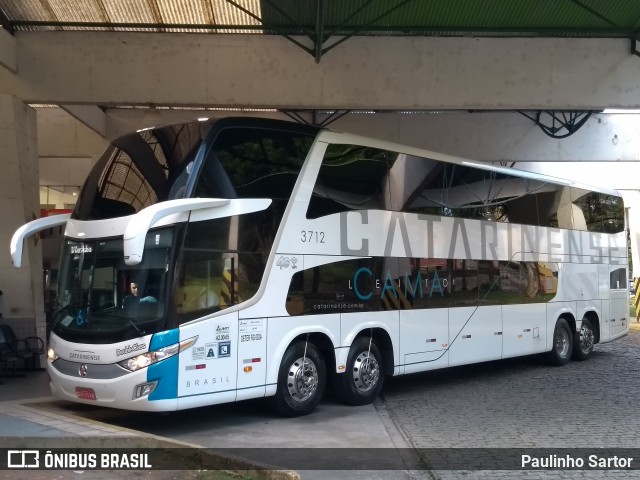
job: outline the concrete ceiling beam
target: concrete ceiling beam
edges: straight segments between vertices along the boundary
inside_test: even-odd
[[[640,60],[629,52],[629,39],[534,38],[355,37],[324,56],[318,65],[308,54],[281,37],[265,35],[210,35],[115,32],[57,32],[18,32],[15,37],[20,69],[18,74],[0,69],[0,83],[13,94],[32,103],[113,105],[124,104],[296,108],[433,110],[448,109],[560,109],[597,110],[607,107],[640,108]]]
[[[73,117],[98,134],[104,138],[107,138],[107,120],[104,111],[96,106],[92,105],[63,105],[65,104],[59,106]]]

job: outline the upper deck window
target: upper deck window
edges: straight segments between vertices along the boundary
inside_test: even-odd
[[[195,196],[200,197],[227,198],[270,198],[276,200],[288,200],[310,147],[314,139],[314,135],[264,128],[238,127],[223,129],[214,141],[213,146],[206,159],[196,185]]]
[[[111,214],[120,212],[127,214],[134,213],[156,202],[157,195],[126,152],[122,150],[116,150],[99,183],[100,196],[102,200],[101,212],[110,216],[119,216]],[[107,202],[117,209],[107,213]]]
[[[139,132],[117,139],[94,166],[83,188],[74,212],[74,217],[83,220],[105,219],[134,214],[142,209],[159,201],[175,198],[184,195],[185,189],[171,188],[178,183],[186,183],[184,172],[187,172],[186,166],[193,160],[211,124],[203,122],[191,122]]]
[[[464,164],[450,163],[412,155],[355,145],[328,145],[314,188],[307,213],[307,218],[315,218],[350,210],[383,210],[538,226],[568,229],[602,233],[618,233],[624,230],[624,206],[620,197],[578,188],[562,183],[504,172]]]

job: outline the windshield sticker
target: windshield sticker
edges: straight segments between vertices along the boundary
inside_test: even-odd
[[[208,360],[216,358],[217,343],[207,343],[205,347],[206,353],[206,360]]]
[[[192,360],[203,360],[205,357],[205,346],[196,346],[192,348],[192,354],[191,356]]]
[[[230,350],[230,342],[220,342],[218,346],[218,356],[219,358],[226,357],[230,357],[231,353]]]
[[[244,334],[240,335],[240,340],[241,344],[242,342],[261,341],[262,339],[262,334],[260,333],[254,333],[250,334]]]
[[[229,340],[230,338],[230,326],[228,325],[218,325],[216,329],[216,337],[215,339],[219,341],[224,340]]]
[[[262,332],[263,330],[263,319],[253,319],[249,320],[241,320],[239,323],[239,333]]]
[[[297,269],[298,258],[296,257],[285,257],[281,256],[276,263],[276,267],[277,265],[281,270],[284,268],[288,268],[290,265],[293,270]]]
[[[192,360],[210,360],[220,358],[230,357],[231,353],[231,341],[226,341],[224,342],[216,342],[208,343],[203,346],[192,347]]]

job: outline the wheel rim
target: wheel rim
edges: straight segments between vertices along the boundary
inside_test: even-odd
[[[569,351],[569,334],[567,330],[563,328],[558,328],[555,334],[555,348],[556,352],[559,356],[563,358],[567,356]]]
[[[376,357],[367,351],[363,351],[356,357],[353,368],[353,377],[356,388],[362,392],[367,392],[373,389],[378,383],[380,376],[380,367]]]
[[[315,363],[307,357],[307,358],[300,357],[292,363],[288,371],[287,386],[290,397],[299,402],[303,402],[309,399],[317,390],[319,382],[319,375]]]
[[[592,329],[588,326],[582,325],[580,332],[580,346],[581,350],[584,354],[588,354],[592,351],[594,344],[594,333]]]

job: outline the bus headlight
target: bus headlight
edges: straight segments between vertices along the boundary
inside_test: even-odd
[[[47,356],[48,360],[52,362],[58,359],[59,357],[53,348],[49,347],[47,351]]]
[[[198,335],[175,344],[164,347],[157,350],[138,355],[122,361],[118,362],[119,365],[133,372],[173,356],[177,354],[181,351],[192,346],[197,342]]]

